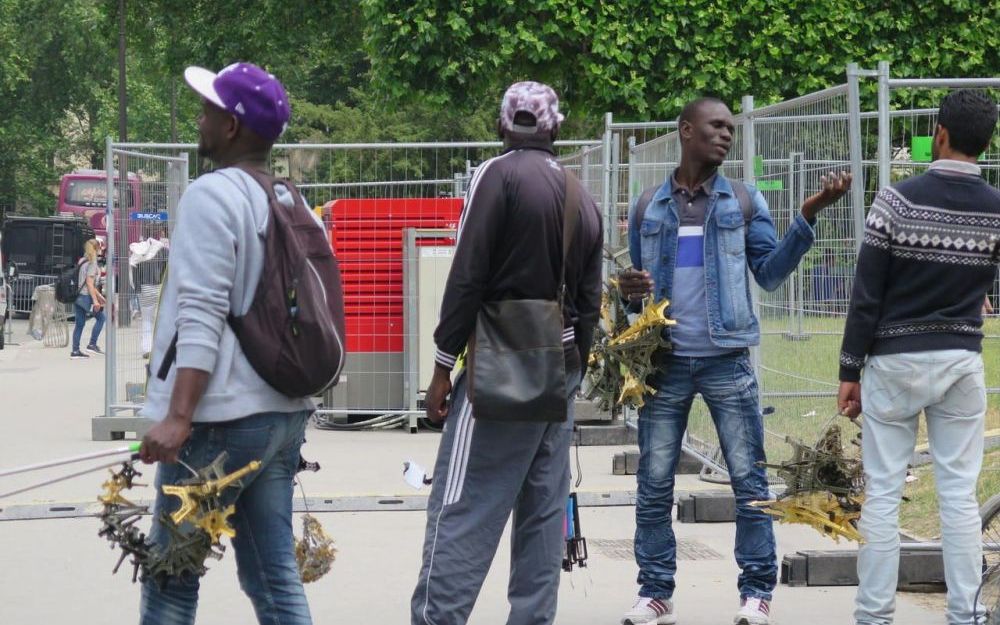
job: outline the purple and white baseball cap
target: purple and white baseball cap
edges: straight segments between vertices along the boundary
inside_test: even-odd
[[[553,131],[563,121],[564,117],[559,111],[559,102],[555,91],[547,85],[532,81],[524,81],[512,84],[505,92],[501,105],[500,119],[503,129],[513,132],[530,134]],[[514,124],[514,117],[517,112],[531,113],[535,120],[534,125]]]
[[[192,89],[208,101],[232,114],[262,138],[269,141],[277,139],[286,129],[290,115],[290,107],[285,89],[275,76],[251,63],[239,62],[226,67],[216,74],[204,68],[193,66],[187,68],[184,73],[185,80]]]

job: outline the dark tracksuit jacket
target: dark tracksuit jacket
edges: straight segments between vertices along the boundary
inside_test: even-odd
[[[464,375],[459,375],[435,464],[433,486],[428,502],[422,569],[411,602],[412,625],[464,625],[470,615],[508,519],[513,515],[508,625],[550,625],[554,620],[564,545],[563,528],[570,477],[569,448],[572,437],[572,394],[588,355],[601,301],[601,264],[603,243],[600,213],[590,195],[580,189],[580,214],[566,266],[567,295],[564,304],[564,343],[567,368],[568,419],[562,423],[492,421],[473,418]],[[554,299],[561,269],[565,175],[554,156],[551,142],[536,139],[518,142],[502,154],[481,164],[473,178],[459,227],[458,244],[443,300],[440,322],[435,333],[437,363],[450,369],[473,333],[481,302],[505,299]]]
[[[481,302],[507,299],[553,299],[556,294],[562,261],[564,174],[555,159],[551,141],[535,139],[516,142],[501,155],[483,163],[473,177],[459,226],[458,243],[442,304],[439,323],[433,335],[437,346],[436,363],[450,370],[472,336]],[[602,223],[599,210],[588,192],[580,189],[581,211],[566,268],[567,296],[564,307],[565,340],[576,348],[567,350],[567,371],[579,371],[586,362],[599,313],[601,297]]]

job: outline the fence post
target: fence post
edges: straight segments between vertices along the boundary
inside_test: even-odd
[[[744,116],[743,125],[743,177],[744,181],[751,184],[755,182],[754,167],[754,157],[756,153],[756,149],[753,114],[754,106],[754,99],[752,95],[743,95],[741,102],[741,112]],[[750,348],[751,365],[758,384],[758,405],[762,404],[764,388],[761,375],[762,351],[762,342]],[[751,294],[754,315],[758,319],[762,334],[764,321],[761,317],[759,287],[754,283]]]
[[[791,332],[793,340],[802,340],[808,338],[803,329],[804,323],[804,310],[806,301],[804,283],[804,272],[801,262],[794,271],[795,279],[794,284],[789,284],[790,288],[794,293],[793,306],[795,310],[795,325]],[[792,184],[794,191],[791,198],[791,219],[794,219],[805,199],[806,172],[804,162],[804,152],[792,152],[790,156]]]
[[[610,197],[609,212],[613,227],[612,227],[610,239],[612,249],[618,249],[621,242],[619,225],[620,221],[618,211],[618,201],[620,196],[621,146],[621,131],[612,133],[611,148],[611,172],[610,181],[611,183],[609,193]]]
[[[115,225],[114,194],[114,155],[112,139],[109,135],[106,139],[105,169],[106,173],[106,218],[108,270],[107,286],[108,290],[106,301],[110,304],[114,302],[116,284],[114,275],[116,249],[115,240],[116,236]],[[111,310],[105,310],[107,330],[105,334],[106,338],[105,377],[105,407],[104,416],[109,417],[113,416],[111,407],[115,400],[116,382],[115,356],[116,352],[115,328],[116,318],[114,308],[110,306]]]
[[[854,231],[856,252],[860,250],[864,235],[865,213],[865,174],[861,141],[861,119],[859,85],[860,72],[857,63],[849,63],[846,70],[848,87],[849,137],[850,166],[853,179],[851,190],[851,201],[854,220]]]
[[[601,208],[605,222],[605,236],[609,238],[612,236],[613,221],[610,203],[610,198],[612,131],[613,115],[608,111],[605,115],[605,128],[602,147],[602,166],[601,170],[602,182],[602,189]],[[611,270],[610,261],[604,263],[602,280],[607,281]]]
[[[753,184],[755,180],[753,161],[756,151],[754,125],[752,115],[754,107],[754,99],[752,95],[746,95],[742,97],[741,106],[741,111],[745,117],[743,124],[743,178],[745,182]]]
[[[879,189],[886,187],[890,184],[891,143],[892,133],[889,107],[890,109],[889,63],[881,60],[878,65],[878,173]]]

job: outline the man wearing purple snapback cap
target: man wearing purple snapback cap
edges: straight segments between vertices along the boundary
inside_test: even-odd
[[[213,161],[219,168],[193,181],[179,201],[178,221],[172,237],[168,277],[163,288],[150,359],[151,372],[143,415],[158,422],[144,438],[139,454],[146,463],[159,461],[154,519],[177,510],[178,498],[164,496],[160,487],[191,478],[187,466],[206,467],[222,452],[229,454],[223,469],[228,473],[259,459],[261,468],[243,478],[241,486],[223,491],[223,503],[236,506],[230,520],[236,531],[233,543],[241,586],[250,598],[260,624],[307,625],[311,618],[294,554],[292,527],[292,494],[307,417],[315,409],[311,398],[290,398],[267,384],[251,366],[226,318],[243,315],[251,306],[262,272],[269,207],[266,191],[241,167],[267,172],[271,147],[287,126],[290,112],[286,91],[274,76],[250,63],[236,63],[217,73],[192,66],[185,71],[185,80],[204,102],[198,121],[200,155]],[[199,576],[182,572],[162,580],[144,580],[140,610],[143,625],[178,625],[194,623],[199,591]],[[170,532],[156,519],[149,537],[159,547],[167,546]],[[274,189],[279,201],[290,208],[297,206],[291,190],[281,184]]]

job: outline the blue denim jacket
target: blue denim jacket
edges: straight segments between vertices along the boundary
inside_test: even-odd
[[[765,199],[757,189],[748,185],[752,206],[752,218],[746,223],[729,180],[720,174],[716,176],[706,213],[704,235],[705,286],[711,340],[717,347],[742,348],[760,343],[760,326],[753,312],[747,266],[752,271],[758,284],[767,291],[773,291],[788,277],[814,242],[815,232],[799,212],[784,238],[779,242]],[[653,278],[655,299],[670,299],[677,253],[679,216],[676,204],[672,198],[672,177],[668,177],[647,207],[641,224],[635,224],[635,202],[631,207],[629,219],[629,244],[631,260],[635,268],[648,271]]]

